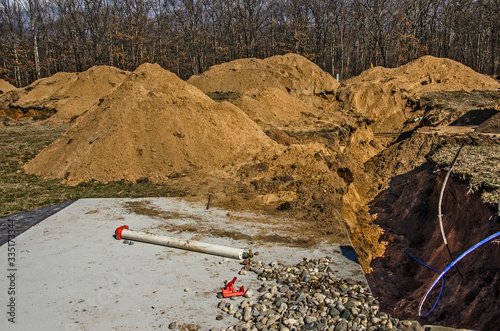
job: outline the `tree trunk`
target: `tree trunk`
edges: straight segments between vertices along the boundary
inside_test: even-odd
[[[37,35],[35,27],[34,19],[32,19],[31,27],[33,35],[34,43],[34,50],[35,66],[37,80],[41,78],[40,68],[39,53],[38,48]]]

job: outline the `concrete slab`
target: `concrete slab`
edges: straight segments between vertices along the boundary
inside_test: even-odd
[[[308,238],[297,238],[293,231],[294,221],[289,219],[271,219],[267,216],[249,213],[237,213],[215,208],[206,209],[205,205],[174,198],[143,199],[85,199],[77,201],[44,220],[0,247],[0,265],[4,271],[4,276],[0,278],[1,305],[5,312],[0,323],[0,330],[151,330],[167,328],[174,321],[188,330],[207,330],[211,328],[222,328],[235,324],[237,320],[228,316],[219,321],[214,318],[219,314],[217,293],[221,291],[225,281],[237,276],[236,285],[256,290],[261,283],[253,273],[237,275],[242,266],[236,260],[161,246],[137,242],[133,245],[124,244],[113,237],[115,228],[125,224],[134,230],[160,234],[258,251],[260,260],[267,262],[278,261],[294,264],[305,258],[336,257],[339,277],[366,281],[347,236],[345,241],[333,244],[302,245]],[[17,230],[16,219],[6,220],[6,227],[14,234]],[[240,296],[233,304],[244,300]]]

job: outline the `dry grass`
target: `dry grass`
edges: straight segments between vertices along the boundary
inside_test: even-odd
[[[490,146],[464,146],[453,168],[452,173],[457,175],[469,182],[469,186],[470,192],[481,191],[483,202],[494,204],[498,203],[500,187],[500,145],[492,145]],[[448,167],[451,163],[460,146],[456,145],[445,145],[438,150],[431,156],[431,160],[436,163],[439,167]]]
[[[60,126],[45,126],[35,124],[27,120],[23,125],[0,128],[0,216],[7,215],[46,206],[82,198],[143,197],[174,196],[182,196],[187,193],[165,185],[159,185],[146,181],[135,183],[121,181],[105,184],[94,182],[82,183],[76,186],[69,186],[61,184],[59,180],[46,180],[39,176],[24,173],[22,166],[37,155],[43,148],[47,146],[68,129],[68,125]]]

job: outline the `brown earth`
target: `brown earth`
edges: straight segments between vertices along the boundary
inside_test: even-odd
[[[24,88],[11,91],[0,96],[0,108],[7,116],[16,117],[21,114],[27,116],[37,116],[45,114],[51,115],[57,111],[53,106],[54,100],[51,100],[51,97],[60,90],[63,90],[62,95],[67,88],[77,77],[77,73],[69,73],[61,72],[52,76],[38,80]]]
[[[474,90],[496,90],[500,89],[500,83],[492,78],[478,73],[466,66],[452,60],[437,58],[430,56],[425,56],[417,60],[403,66],[396,68],[375,67],[367,70],[343,83],[338,90],[338,97],[343,103],[344,109],[352,109],[362,114],[375,122],[373,128],[375,132],[403,131],[405,122],[420,117],[424,113],[413,111],[420,97],[426,93],[440,91],[463,91],[470,92]]]
[[[233,103],[244,111],[254,121],[263,127],[275,127],[280,128],[301,126],[307,123],[308,120],[313,121],[317,118],[318,109],[307,104],[295,97],[282,90],[273,88],[262,92],[256,97],[252,97],[244,95],[237,99]]]
[[[500,144],[500,135],[475,133],[473,129],[465,133],[454,133],[451,127],[430,128],[422,127],[414,132],[410,137],[392,145],[366,163],[366,167],[370,169],[375,183],[380,186],[380,192],[370,203],[370,212],[376,216],[376,223],[381,226],[384,232],[379,241],[388,243],[384,255],[371,261],[373,272],[367,276],[371,289],[380,298],[381,308],[402,319],[417,319],[423,324],[436,324],[480,330],[498,330],[497,324],[500,308],[499,291],[499,245],[488,244],[467,256],[457,265],[464,278],[453,268],[445,276],[445,288],[439,304],[429,316],[418,318],[418,304],[435,278],[437,273],[426,268],[405,253],[406,251],[435,269],[442,271],[452,262],[443,243],[437,217],[438,202],[446,171],[441,170],[431,160],[431,155],[441,148],[451,146],[483,146],[497,151]],[[453,256],[457,257],[473,245],[500,230],[500,222],[492,223],[490,218],[496,213],[496,206],[485,203],[481,196],[481,189],[472,193],[467,173],[454,172],[446,187],[442,208],[445,231]],[[430,310],[436,300],[440,285],[433,293],[422,310],[424,314]],[[500,167],[493,163],[490,169],[496,176],[500,176]],[[466,153],[459,162],[474,164],[474,160],[469,160]]]
[[[17,89],[0,96],[0,109],[4,111],[4,116],[15,117],[19,115],[31,117],[36,116],[51,116],[45,123],[50,124],[66,123],[74,120],[79,116],[98,104],[101,99],[120,85],[129,73],[110,66],[95,66],[84,72],[78,74],[61,72],[49,77],[38,80],[23,89]]]
[[[17,88],[6,81],[2,79],[0,79],[0,95],[9,91],[16,89]]]
[[[403,259],[400,242],[436,268],[442,268],[445,262],[434,222],[435,193],[442,178],[434,173],[428,157],[440,146],[457,142],[495,144],[498,138],[494,133],[498,127],[495,116],[500,100],[499,83],[452,60],[425,57],[396,69],[372,68],[339,86],[333,78],[303,57],[290,54],[262,60],[245,59],[215,66],[202,75],[192,77],[187,83],[156,65],[144,64],[132,73],[117,73],[122,82],[113,87],[106,75],[102,75],[101,84],[112,87],[95,101],[94,91],[80,87],[70,94],[67,86],[76,86],[81,74],[62,74],[38,82],[31,91],[38,93],[43,109],[57,92],[60,100],[87,98],[86,114],[77,120],[72,128],[25,166],[26,172],[60,179],[70,184],[92,180],[107,182],[117,180],[166,182],[192,194],[191,199],[205,201],[211,193],[213,205],[237,210],[250,209],[291,216],[297,219],[297,234],[307,232],[332,242],[342,241],[346,226],[365,272],[374,271],[369,283],[384,306],[398,316],[415,314],[415,302],[425,289],[428,279],[417,263]],[[481,306],[468,296],[459,310],[460,314],[450,313],[452,303],[443,297],[441,312],[427,321],[467,327],[486,327],[488,316],[479,308],[483,305],[498,307],[499,297],[481,295]],[[479,210],[476,221],[464,221],[463,229],[450,229],[450,238],[462,244],[452,247],[458,253],[490,231],[479,226],[479,219],[491,212],[491,207],[470,196],[460,197],[447,203],[450,211],[455,202],[459,213],[470,205]],[[498,272],[486,265],[495,256],[491,251],[464,269],[472,275],[473,269],[488,270],[491,280],[498,279]],[[454,277],[446,294],[455,289],[464,298],[459,285]],[[486,124],[470,126],[470,119],[484,118]],[[479,294],[484,281],[468,284]],[[474,322],[472,316],[480,316],[483,324]],[[32,99],[30,109],[36,109],[36,99]],[[67,119],[65,111],[57,110],[58,114]],[[30,91],[25,91],[18,96],[27,96]],[[445,126],[460,120],[456,126]],[[472,238],[462,239],[469,232]]]
[[[66,133],[25,166],[26,172],[38,174],[51,178],[61,178],[70,183],[93,180],[105,182],[124,179],[134,181],[144,177],[159,181],[178,176],[198,169],[222,169],[236,162],[247,159],[263,149],[273,147],[272,141],[238,108],[228,103],[217,103],[193,86],[183,81],[173,74],[156,65],[144,64],[127,77],[123,83],[104,99]]]
[[[371,264],[374,272],[366,276],[375,295],[380,297],[381,309],[401,318],[418,319],[418,305],[425,293],[436,277],[436,273],[428,269],[407,255],[406,251],[433,268],[442,271],[451,261],[443,242],[437,221],[437,209],[439,196],[445,172],[436,172],[432,166],[427,163],[422,166],[392,179],[387,190],[383,191],[371,204],[371,212],[377,214],[377,222],[385,231],[381,239],[390,243],[383,257],[375,259]],[[465,327],[476,330],[498,330],[498,321],[500,317],[500,245],[489,242],[465,257],[445,275],[445,287],[440,301],[436,308],[429,316],[419,319],[422,324],[437,324],[455,327]],[[482,202],[479,194],[469,194],[467,183],[452,179],[447,185],[443,202],[444,226],[450,248],[455,258],[477,243],[500,230],[500,222],[489,224],[488,219],[497,211]],[[437,284],[436,288],[424,306],[423,313],[427,313],[434,304],[441,284]],[[459,275],[458,270],[462,273],[464,279]]]
[[[500,90],[483,90],[466,91],[463,90],[459,91],[444,91],[428,92],[422,95],[419,100],[419,107],[426,110],[425,115],[422,119],[421,126],[445,126],[451,124],[466,114],[466,117],[454,124],[467,125],[472,125],[474,121],[477,121],[476,125],[483,122],[488,118],[477,116],[476,113],[490,116],[500,109]]]
[[[208,71],[200,75],[191,77],[188,81],[210,96],[230,101],[247,113],[250,118],[266,129],[274,127],[282,128],[291,127],[295,129],[306,127],[317,127],[327,123],[331,112],[325,112],[324,108],[332,98],[339,84],[332,76],[322,70],[316,65],[304,57],[294,54],[289,54],[281,56],[274,56],[263,60],[257,59],[241,59],[211,67]]]
[[[324,93],[331,93],[336,90],[339,84],[332,76],[322,70],[316,65],[302,56],[295,54],[288,54],[281,56],[274,56],[263,60],[254,58],[246,59],[241,59],[211,67],[209,70],[200,75],[191,77],[188,82],[206,93],[211,92],[235,92],[252,96],[269,89],[279,89],[296,96],[301,95],[310,95]]]

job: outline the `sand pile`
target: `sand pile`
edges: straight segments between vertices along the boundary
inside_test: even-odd
[[[267,129],[271,126],[282,127],[301,126],[310,124],[323,115],[322,110],[325,100],[315,96],[319,94],[332,96],[339,84],[333,77],[305,58],[296,54],[289,54],[281,56],[274,56],[263,60],[257,59],[241,59],[215,66],[201,75],[192,77],[187,81],[196,86],[212,97],[220,98],[224,96],[243,110],[256,122]]]
[[[194,85],[206,93],[211,92],[236,92],[252,96],[269,89],[279,89],[294,95],[308,95],[332,92],[338,87],[339,83],[330,75],[322,70],[316,65],[304,57],[296,54],[289,54],[281,56],[274,56],[263,60],[254,58],[246,59],[241,59],[211,67],[211,69],[200,75],[191,77],[188,82]]]
[[[51,98],[58,100],[55,106],[57,113],[46,121],[48,123],[57,123],[68,122],[73,118],[80,115],[89,110],[94,106],[98,104],[100,100],[117,88],[125,79],[130,73],[114,67],[106,66],[95,66],[77,75],[77,79],[71,82],[67,87],[56,92]]]
[[[264,127],[272,126],[279,127],[300,127],[314,122],[321,112],[319,109],[312,106],[280,89],[274,88],[262,92],[253,98],[247,95],[243,95],[232,103],[243,110],[254,121]]]
[[[495,90],[500,88],[500,83],[489,77],[478,73],[466,66],[449,59],[437,58],[430,56],[425,56],[406,65],[392,69],[380,67],[369,69],[357,76],[348,80],[339,87],[338,94],[339,99],[344,102],[344,109],[352,109],[368,117],[375,122],[374,129],[379,132],[388,131],[396,131],[401,129],[405,121],[412,120],[414,116],[411,112],[411,101],[417,101],[422,94],[432,91],[450,91]]]
[[[105,66],[95,66],[86,71],[79,74],[73,73],[58,73],[50,77],[38,80],[25,88],[14,91],[3,96],[0,100],[0,106],[4,109],[8,111],[21,113],[26,116],[30,116],[47,114],[50,115],[55,114],[46,121],[53,124],[67,122],[77,117],[98,103],[101,98],[108,94],[121,84],[129,73],[113,67]]]
[[[59,95],[64,94],[70,84],[77,79],[77,73],[72,73],[61,72],[49,77],[38,80],[26,87],[21,89],[14,90],[9,93],[3,94],[0,98],[0,107],[7,112],[11,112],[10,116],[14,117],[18,114],[29,116],[48,114],[52,114],[56,112],[55,106],[58,101],[51,97],[59,92]]]
[[[266,147],[273,146],[272,142],[249,117],[237,107],[227,102],[217,103],[193,86],[157,65],[143,64],[126,78],[124,82],[81,119],[66,133],[25,166],[25,171],[53,178],[63,178],[72,183],[91,180],[96,180],[105,182],[124,179],[132,181],[146,177],[155,180],[164,180],[170,177],[177,177],[197,169],[219,169],[227,165],[249,158]]]
[[[16,89],[17,88],[6,81],[2,79],[0,79],[0,94],[2,94],[9,91]]]

